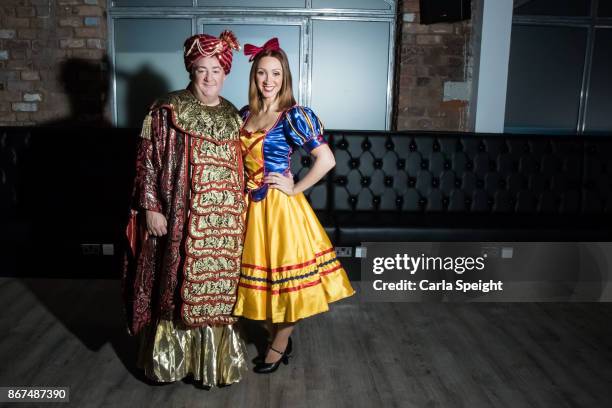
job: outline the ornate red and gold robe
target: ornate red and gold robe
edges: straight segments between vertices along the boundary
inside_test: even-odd
[[[128,235],[141,237],[138,243],[131,239],[131,251],[127,258],[122,281],[129,332],[135,335],[145,329],[152,330],[149,348],[162,347],[159,339],[163,338],[164,350],[154,350],[153,355],[166,354],[155,359],[154,377],[164,381],[174,381],[202,367],[187,367],[185,372],[177,373],[162,360],[184,360],[183,366],[198,365],[199,353],[207,352],[189,350],[188,344],[196,336],[200,342],[215,342],[218,347],[229,347],[239,354],[244,352],[243,343],[230,325],[237,320],[231,314],[235,303],[244,232],[244,181],[239,136],[241,120],[236,108],[223,98],[218,106],[205,106],[187,90],[170,93],[155,103],[144,121],[137,157],[137,166],[132,209],[135,221],[128,228]],[[167,221],[167,234],[162,237],[147,237],[144,233],[146,209],[162,213]],[[225,346],[213,339],[216,335],[228,337]],[[207,378],[209,385],[219,382],[217,378]],[[213,332],[225,325],[225,334]],[[225,382],[237,376],[230,373]]]

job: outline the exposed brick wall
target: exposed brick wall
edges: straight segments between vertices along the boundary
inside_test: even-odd
[[[104,111],[108,65],[105,60],[107,31],[106,24],[106,0],[0,0],[0,125],[20,125],[64,123],[89,124],[104,122]]]
[[[106,13],[106,0],[0,0],[0,125],[59,124],[107,124],[108,112],[104,111],[108,79],[108,65],[105,59],[107,40]],[[395,128],[399,130],[468,130],[468,116],[469,102],[465,100],[443,101],[444,83],[448,81],[471,82],[471,26],[469,21],[461,23],[424,25],[419,24],[419,0],[401,0],[400,11],[414,17],[414,22],[403,22],[400,14],[400,32],[398,45]]]
[[[396,126],[398,130],[444,130],[459,131],[468,130],[468,116],[469,100],[454,100],[444,101],[444,83],[448,81],[459,82],[468,82],[468,90],[471,78],[470,57],[471,26],[470,21],[424,25],[419,24],[419,0],[404,0],[400,8],[401,35],[398,54],[399,62],[396,72],[399,80],[396,102]],[[403,22],[403,12],[409,17],[415,16],[413,22]]]

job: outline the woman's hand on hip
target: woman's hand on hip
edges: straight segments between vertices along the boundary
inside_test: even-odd
[[[264,178],[264,182],[268,184],[272,188],[278,189],[290,197],[298,193],[294,190],[294,182],[293,177],[290,173],[287,177],[280,173],[271,172]]]
[[[147,232],[153,236],[160,237],[167,234],[167,221],[165,217],[160,213],[154,211],[146,210],[146,216]]]

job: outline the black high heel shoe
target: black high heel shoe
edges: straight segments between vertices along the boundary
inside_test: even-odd
[[[289,358],[283,353],[271,347],[270,346],[270,350],[274,351],[282,356],[280,359],[273,363],[262,363],[255,366],[254,371],[256,373],[263,374],[267,374],[272,373],[277,370],[281,363],[288,364]]]
[[[269,349],[281,355],[280,359],[273,363],[265,363],[265,361],[256,365],[254,369],[255,373],[263,374],[267,374],[272,373],[277,370],[281,363],[288,365],[289,361],[289,356],[287,352],[289,348],[290,340],[289,341],[287,347],[284,352],[280,352],[272,347]]]
[[[290,336],[285,350],[285,354],[287,357],[291,357],[293,349],[292,344],[292,340]],[[266,355],[265,354],[261,354],[252,359],[252,362],[257,365],[264,363]]]

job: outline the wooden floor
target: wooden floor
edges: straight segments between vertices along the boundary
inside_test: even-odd
[[[331,311],[300,323],[294,337],[297,357],[268,377],[249,373],[241,383],[228,387],[203,390],[185,381],[160,386],[148,383],[134,366],[136,347],[123,328],[120,310],[119,282],[115,280],[26,279],[0,278],[0,386],[70,386],[71,402],[55,406],[94,407],[335,407],[556,407],[610,407],[612,399],[612,304],[539,304],[517,303],[481,304],[385,303],[360,303],[358,297],[335,304]],[[250,344],[250,353],[255,355],[255,346]],[[11,406],[29,406],[24,403]]]

